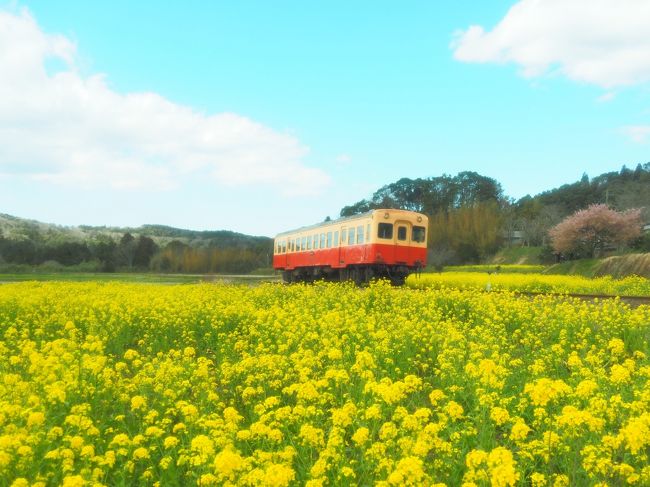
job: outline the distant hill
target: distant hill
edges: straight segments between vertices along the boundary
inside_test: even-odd
[[[252,236],[226,230],[202,231],[182,229],[161,225],[145,225],[138,227],[74,226],[64,226],[36,221],[0,213],[0,264],[41,265],[46,262],[68,266],[95,267],[100,270],[129,269],[134,268],[167,272],[247,272],[256,268],[269,266],[270,254],[272,250],[272,239],[261,236]]]
[[[172,240],[176,240],[191,244],[207,243],[218,246],[227,247],[239,245],[268,244],[272,239],[262,236],[252,236],[226,230],[202,231],[183,229],[162,225],[147,224],[139,227],[115,227],[82,225],[76,226],[65,226],[37,221],[0,213],[0,237],[17,240],[34,238],[35,236],[46,239],[56,238],[82,241],[95,238],[104,235],[118,238],[127,233],[137,237],[141,235],[152,238],[157,244],[165,244]]]

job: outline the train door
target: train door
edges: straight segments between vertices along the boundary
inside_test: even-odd
[[[338,262],[340,266],[345,267],[346,263],[346,251],[347,247],[346,246],[347,242],[348,226],[342,226],[340,232],[339,242],[337,243],[338,247]]]
[[[294,249],[295,241],[293,238],[289,238],[287,241],[286,268],[289,269],[293,269],[294,265],[294,257],[293,253]]]
[[[375,259],[379,262],[384,262],[390,264],[394,263],[394,227],[392,223],[384,222],[379,222],[375,230],[376,234],[375,239],[374,238],[376,252]]]
[[[395,260],[396,263],[408,263],[410,260],[410,253],[412,224],[407,221],[397,220],[394,225]]]

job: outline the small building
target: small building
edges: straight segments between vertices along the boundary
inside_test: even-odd
[[[503,237],[505,241],[508,246],[513,246],[522,245],[524,242],[524,232],[520,230],[513,230],[509,231],[503,231]]]

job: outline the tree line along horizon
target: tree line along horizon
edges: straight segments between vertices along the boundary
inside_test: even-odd
[[[555,260],[559,252],[570,258],[592,257],[604,251],[626,246],[641,252],[650,251],[650,237],[640,232],[641,223],[650,221],[650,162],[630,169],[626,167],[591,178],[585,173],[580,180],[536,195],[515,200],[505,195],[500,183],[495,179],[470,171],[449,175],[415,179],[403,178],[380,188],[369,197],[341,209],[340,216],[350,216],[378,208],[397,208],[421,212],[429,216],[429,261],[435,266],[484,262],[502,248],[513,245],[514,235],[518,245],[540,247],[540,260],[550,263]],[[62,227],[49,226],[3,215],[11,220],[12,227],[0,226],[0,270],[7,272],[37,266],[50,270],[72,270],[103,271],[130,270],[179,273],[246,273],[271,266],[272,238],[249,236],[227,231],[201,232],[148,224],[136,229],[110,229],[84,226],[75,234]],[[562,238],[550,232],[564,222]],[[575,245],[566,244],[572,237]],[[628,210],[639,209],[634,215]]]

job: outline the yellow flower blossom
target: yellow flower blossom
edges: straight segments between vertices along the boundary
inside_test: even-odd
[[[490,413],[490,418],[499,426],[503,425],[510,419],[510,415],[506,409],[498,407],[493,407]]]
[[[136,395],[131,398],[131,409],[135,411],[140,410],[145,408],[147,403],[146,398],[140,395]]]
[[[352,439],[358,446],[362,446],[363,445],[368,441],[369,437],[369,429],[365,427],[361,427],[353,434]]]

